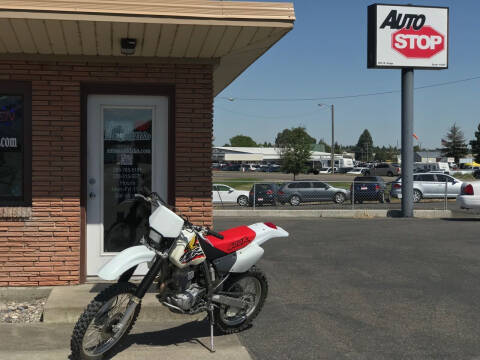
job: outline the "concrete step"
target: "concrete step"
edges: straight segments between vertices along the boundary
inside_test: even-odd
[[[44,323],[75,323],[88,305],[98,293],[111,284],[100,283],[95,284],[85,284],[73,286],[59,286],[52,289],[45,305],[43,319]],[[142,300],[141,310],[137,322],[159,322],[173,324],[181,324],[189,321],[200,320],[206,318],[206,312],[191,316],[173,313],[167,308],[159,302],[154,291],[149,291]]]
[[[161,358],[163,360],[191,358],[197,360],[207,359],[212,360],[222,359],[237,360],[252,360],[247,350],[240,342],[237,335],[215,336],[216,353],[211,354],[207,348],[209,344],[209,327],[206,321],[194,321],[173,327],[167,327],[164,323],[160,324],[150,322],[136,324],[129,335],[124,339],[113,359],[118,360],[148,360]],[[48,324],[40,323],[38,324],[0,324],[1,343],[0,352],[0,360],[24,360],[28,359],[43,360],[63,360],[68,359],[70,352],[70,339],[74,324]]]

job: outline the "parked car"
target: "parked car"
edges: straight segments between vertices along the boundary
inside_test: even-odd
[[[463,183],[461,187],[461,191],[459,196],[458,196],[456,201],[461,209],[469,209],[480,210],[480,182],[472,182],[470,183]]]
[[[277,193],[282,184],[274,183],[258,183],[251,187],[249,194],[249,205],[251,206],[255,205],[256,206],[260,206],[266,204],[276,205],[277,201]]]
[[[382,163],[378,163],[373,166],[365,171],[365,175],[380,176],[388,176],[392,177],[400,174],[401,172],[401,167],[396,164]]]
[[[320,174],[328,174],[332,173],[332,168],[330,167],[326,167],[328,168],[320,168],[319,171]],[[339,168],[335,167],[334,168],[335,173],[337,173]]]
[[[419,202],[423,198],[444,198],[446,193],[448,198],[455,198],[460,194],[462,183],[463,182],[449,175],[429,172],[427,173],[414,174],[413,179],[414,181],[413,186],[414,188],[413,193],[414,202]],[[392,184],[391,192],[390,193],[391,197],[402,198],[401,189],[401,177],[398,177]]]
[[[433,172],[449,174],[450,172],[450,168],[448,163],[446,162],[425,163],[417,162],[414,167],[416,167],[414,171],[419,173],[422,172]]]
[[[231,164],[233,165],[229,165],[222,168],[221,170],[226,171],[240,171],[241,169],[241,165],[239,164]]]
[[[367,168],[361,167],[357,167],[347,172],[347,174],[358,175],[364,175]]]
[[[386,185],[382,177],[378,176],[363,176],[359,177],[355,177],[352,185],[351,186],[351,192],[352,202],[356,202],[361,203],[364,201],[378,201],[381,203],[385,203],[385,193]]]
[[[350,198],[350,191],[348,190],[334,187],[326,183],[318,181],[303,180],[301,181],[297,181],[285,183],[277,192],[278,201],[282,204],[289,202],[293,206],[297,206],[303,203],[309,202],[332,201],[338,204],[341,204]]]
[[[248,198],[249,196],[249,191],[237,190],[229,186],[222,184],[213,184],[212,195],[213,203],[236,203],[241,206],[248,206],[249,202]]]
[[[339,168],[338,173],[341,174],[345,174],[354,169],[352,168],[354,167],[346,167],[342,168]]]

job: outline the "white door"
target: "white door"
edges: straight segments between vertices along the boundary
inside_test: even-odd
[[[168,97],[152,96],[96,95],[89,95],[87,107],[87,230],[86,234],[87,258],[87,276],[96,276],[99,269],[117,253],[130,246],[143,231],[142,227],[146,224],[149,208],[133,201],[135,193],[146,191],[156,191],[165,199],[167,198],[168,180],[168,115],[169,102]],[[145,272],[146,267],[137,269],[137,274]]]

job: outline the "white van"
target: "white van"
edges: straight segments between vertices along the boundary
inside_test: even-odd
[[[446,162],[438,162],[434,163],[415,163],[415,171],[420,171],[439,172],[447,174],[450,174],[450,168],[448,163]]]

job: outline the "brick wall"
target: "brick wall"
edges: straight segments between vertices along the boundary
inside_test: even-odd
[[[25,219],[0,218],[0,286],[26,286],[78,284],[80,279],[80,239],[81,233],[80,184],[80,83],[85,82],[124,82],[174,84],[176,89],[176,113],[175,182],[176,205],[195,222],[210,225],[212,221],[211,186],[211,152],[213,99],[212,80],[212,66],[199,64],[119,64],[107,63],[26,61],[0,60],[0,80],[32,81],[32,184],[32,209],[25,212],[31,216]]]

